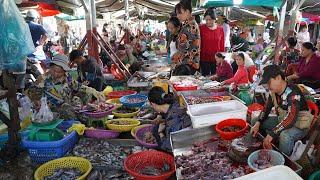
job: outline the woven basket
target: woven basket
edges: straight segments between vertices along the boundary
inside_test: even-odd
[[[137,111],[130,113],[117,113],[115,109],[112,113],[115,117],[120,118],[131,118],[137,116],[137,115],[140,111],[140,109],[138,108],[133,108]]]
[[[136,135],[135,137],[138,142],[145,147],[150,148],[154,148],[158,147],[158,145],[156,142],[155,144],[147,143],[143,140],[143,138],[145,134],[145,133],[150,132],[152,133],[152,131],[154,127],[152,124],[151,126],[149,126],[143,127],[137,130]]]
[[[87,159],[80,157],[63,157],[65,158],[61,158],[50,161],[40,166],[35,172],[34,176],[35,180],[42,180],[44,177],[52,175],[54,171],[58,168],[76,168],[80,170],[83,174],[76,180],[84,180],[88,175],[92,169],[92,165],[91,164]]]
[[[107,103],[115,105],[116,107],[117,108],[123,105],[121,103],[119,99],[120,98],[115,98],[113,99],[109,99],[105,102]]]
[[[103,118],[113,113],[112,112],[114,109],[115,111],[116,106],[114,104],[113,107],[107,111],[95,112],[84,112],[85,115],[92,118],[98,119]]]
[[[137,126],[140,125],[140,121],[138,120],[132,119],[128,119],[124,118],[122,119],[118,119],[107,121],[106,125],[108,129],[114,130],[118,132],[125,132],[132,131],[130,130]],[[112,124],[110,123],[115,121],[120,121],[129,123],[129,125],[120,125]]]
[[[138,180],[163,180],[169,178],[175,172],[174,157],[171,155],[160,151],[152,150],[147,150],[145,151],[144,151],[132,154],[126,158],[124,162],[124,166],[127,172]],[[170,167],[170,171],[162,174],[158,176],[151,176],[140,174],[139,171],[143,168],[147,166],[151,166],[155,167],[160,168],[164,165],[165,161]]]
[[[85,134],[87,137],[94,138],[116,138],[118,137],[120,133],[116,131],[111,130],[95,129],[87,129],[86,131],[85,129]]]

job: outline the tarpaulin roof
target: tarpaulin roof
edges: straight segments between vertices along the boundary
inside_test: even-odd
[[[203,6],[206,7],[222,7],[238,5],[245,6],[258,6],[275,7],[280,7],[282,3],[282,0],[207,0],[203,1]]]

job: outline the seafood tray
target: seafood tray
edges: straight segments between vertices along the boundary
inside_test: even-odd
[[[207,141],[213,138],[217,138],[218,136],[217,132],[210,126],[208,127],[206,127],[194,129],[190,129],[173,133],[171,135],[171,142],[175,159],[180,156],[184,154],[185,155],[190,154],[192,151],[193,144],[197,142],[203,141]],[[299,164],[290,160],[289,157],[283,154],[283,155],[285,159],[285,165],[289,167],[294,171],[299,174],[301,172],[302,168]],[[177,174],[177,179],[183,179],[181,173],[181,169],[177,167],[176,176]],[[263,138],[260,134],[258,139],[262,140]],[[273,150],[279,151],[275,146]]]
[[[188,98],[190,101],[190,98],[202,98],[217,97],[230,96],[232,100],[233,99],[235,98],[231,96],[230,93],[229,93],[225,91],[217,93],[214,93],[207,90],[205,90],[199,89],[201,90],[189,91],[182,91],[181,93],[184,103],[185,104],[189,106],[193,104],[188,103]],[[196,104],[205,104],[203,103],[193,103]]]
[[[139,145],[139,143],[134,139],[101,139],[101,140],[89,138],[82,138],[79,142],[74,148],[72,152],[72,156],[79,156],[88,159],[92,163],[93,167],[98,169],[105,168],[112,170],[124,170],[123,163],[124,159],[129,155],[134,152],[138,152],[146,149]]]
[[[151,86],[152,82],[152,81],[147,79],[147,78],[156,74],[156,72],[146,72],[138,71],[134,73],[128,81],[127,83],[128,87],[147,87]]]

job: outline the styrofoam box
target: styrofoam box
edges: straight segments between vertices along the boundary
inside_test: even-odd
[[[279,166],[275,166],[249,174],[235,179],[236,180],[303,180],[300,176],[296,174],[293,170],[286,166],[282,165],[277,165]]]
[[[192,122],[193,128],[198,128],[217,124],[218,123],[223,120],[233,118],[238,118],[246,120],[247,111],[247,107],[243,104],[240,102],[236,100],[232,100],[228,101],[216,102],[212,103],[200,104],[192,105],[188,106],[188,113],[190,116]]]

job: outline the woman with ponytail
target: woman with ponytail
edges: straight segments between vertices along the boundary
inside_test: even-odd
[[[302,56],[299,62],[298,69],[293,75],[286,77],[290,81],[295,81],[295,82],[304,84],[310,87],[315,89],[320,88],[320,70],[319,72],[320,66],[320,57],[316,55],[316,48],[313,44],[309,42],[306,42],[302,44],[301,52],[301,56]]]
[[[160,87],[155,86],[148,92],[148,97],[151,107],[162,116],[162,120],[155,120],[154,122],[155,126],[153,130],[153,135],[156,139],[158,144],[159,149],[167,151],[172,151],[170,140],[170,133],[175,132],[190,126],[191,122],[190,118],[187,114],[185,109],[181,107],[178,102],[174,97],[173,94],[166,94],[164,90]]]

